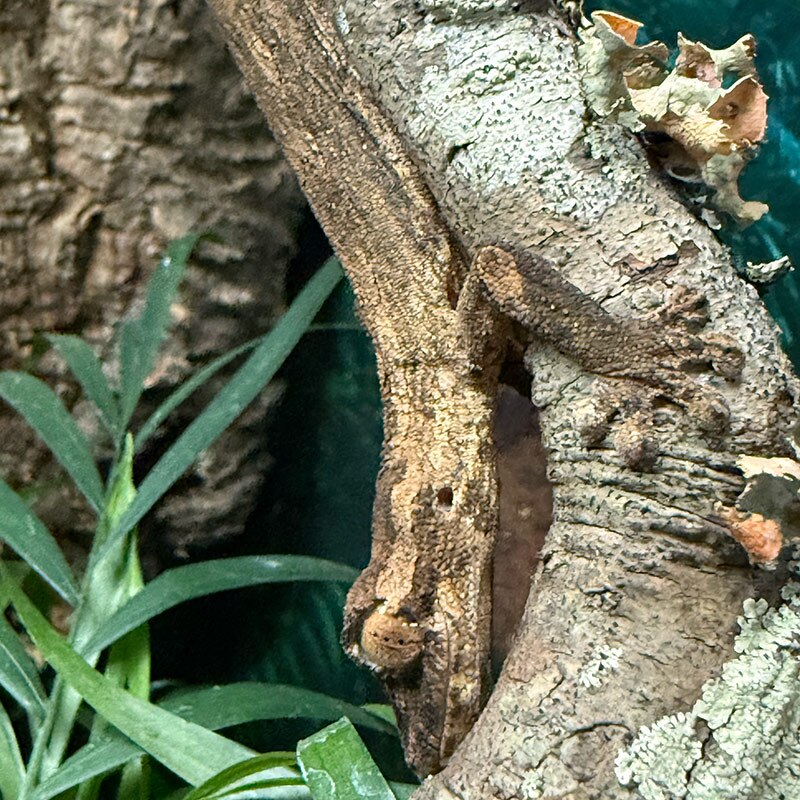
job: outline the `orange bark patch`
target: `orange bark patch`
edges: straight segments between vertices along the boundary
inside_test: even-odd
[[[766,563],[774,560],[779,555],[783,542],[783,536],[781,528],[777,521],[766,518],[759,514],[744,513],[732,508],[725,508],[722,513],[732,537],[738,541],[746,550],[751,563]]]

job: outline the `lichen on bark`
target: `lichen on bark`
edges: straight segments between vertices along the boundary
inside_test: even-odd
[[[768,211],[766,204],[741,199],[737,185],[740,173],[765,135],[767,96],[757,78],[754,60],[756,40],[750,35],[745,35],[727,49],[715,50],[678,34],[679,53],[674,68],[668,68],[669,49],[659,41],[637,46],[636,39],[642,23],[610,12],[598,11],[592,14],[593,24],[581,28],[579,54],[587,100],[593,112],[601,117],[613,117],[629,130],[658,136],[651,148],[663,169],[680,180],[704,183],[711,191],[710,204],[742,223],[751,223]]]
[[[635,789],[644,800],[717,800],[728,797],[743,800],[795,800],[800,797],[800,584],[796,580],[800,575],[795,562],[794,578],[782,590],[783,605],[771,607],[765,599],[745,601],[738,623],[740,629],[733,646],[738,656],[725,664],[719,677],[704,684],[700,698],[690,710],[665,717],[641,729],[634,740],[616,759],[616,774],[622,783]]]
[[[751,572],[715,510],[718,501],[732,506],[743,485],[735,464],[739,453],[787,453],[797,387],[778,342],[777,331],[752,290],[737,277],[728,253],[707,227],[685,210],[672,187],[653,169],[636,138],[611,119],[593,115],[584,94],[576,41],[547,3],[481,5],[437,2],[435,16],[410,1],[366,9],[353,0],[336,3],[340,30],[360,72],[384,103],[422,168],[446,216],[468,247],[499,239],[547,256],[568,280],[616,315],[639,317],[654,313],[676,287],[689,287],[707,297],[712,331],[735,337],[746,354],[742,380],[723,389],[732,424],[722,447],[701,442],[671,410],[662,406],[650,430],[659,437],[659,454],[649,475],[622,469],[610,443],[622,424],[614,421],[609,439],[588,452],[578,433],[587,410],[604,391],[604,382],[563,357],[554,347],[535,342],[525,359],[533,377],[532,398],[540,412],[554,494],[554,520],[516,642],[485,712],[446,770],[422,786],[420,798],[543,797],[630,798],[634,792],[618,783],[612,762],[628,736],[655,719],[692,705],[705,681],[721,667],[732,648],[731,611],[761,587],[774,594],[779,577]],[[585,685],[598,649],[620,654],[618,668],[604,672],[601,688]]]
[[[614,757],[639,727],[691,705],[732,651],[733,611],[751,594],[777,592],[777,575],[753,572],[716,511],[717,503],[733,504],[744,484],[735,462],[741,453],[785,453],[798,388],[779,346],[776,330],[753,290],[738,278],[726,248],[687,209],[649,162],[636,137],[613,120],[593,116],[583,91],[575,37],[560,11],[544,0],[521,3],[395,0],[391,3],[256,0],[249,4],[215,0],[242,65],[266,111],[279,121],[280,136],[356,284],[362,313],[385,358],[400,332],[406,345],[416,342],[417,330],[407,326],[409,314],[435,321],[436,306],[416,291],[460,265],[458,258],[431,260],[423,246],[442,241],[443,220],[467,253],[499,240],[550,265],[550,287],[567,285],[603,318],[659,325],[673,296],[702,298],[700,320],[689,313],[684,322],[734,344],[744,357],[741,375],[691,373],[698,386],[717,390],[728,413],[715,438],[696,430],[680,403],[663,396],[649,407],[659,448],[647,472],[628,470],[613,443],[628,420],[613,416],[589,449],[579,433],[581,415],[607,390],[609,381],[564,354],[563,341],[534,341],[526,356],[554,487],[554,520],[516,641],[484,713],[444,770],[422,785],[419,798],[537,798],[541,797],[632,798],[635,790],[620,785],[614,771]],[[425,470],[426,454],[408,437],[387,447],[403,453],[405,476]],[[377,572],[404,547],[420,553],[419,542],[398,536],[391,549],[379,531]],[[400,396],[421,420],[432,410],[425,392],[401,390]],[[437,563],[432,595],[455,571],[445,558]],[[439,205],[410,200],[430,197],[420,189],[419,172]],[[436,374],[417,359],[424,390]],[[447,328],[430,324],[448,351]],[[397,512],[398,530],[407,528],[408,516]]]

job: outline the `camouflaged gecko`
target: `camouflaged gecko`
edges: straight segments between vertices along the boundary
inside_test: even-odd
[[[372,559],[348,595],[343,639],[350,655],[379,674],[399,715],[408,760],[421,776],[439,770],[476,719],[489,689],[488,667],[491,551],[495,532],[496,482],[489,422],[509,319],[590,371],[611,380],[615,387],[605,408],[583,431],[587,447],[603,440],[616,413],[637,424],[624,426],[616,446],[625,465],[641,471],[651,468],[659,450],[646,415],[650,404],[667,401],[683,408],[712,443],[723,438],[729,417],[723,398],[691,377],[699,369],[712,370],[727,382],[738,378],[744,358],[732,340],[700,333],[707,320],[703,296],[681,288],[657,319],[620,319],[564,279],[546,259],[498,245],[479,248],[455,308],[462,352],[448,362],[415,365],[410,376],[403,369],[385,377],[386,437],[374,511]]]

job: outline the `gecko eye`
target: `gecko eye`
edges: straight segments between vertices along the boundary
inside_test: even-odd
[[[439,506],[445,510],[449,510],[452,506],[454,498],[454,493],[452,487],[447,486],[440,489],[436,495],[436,499]]]
[[[377,608],[367,617],[363,624],[359,642],[363,658],[371,667],[399,673],[412,666],[418,659],[422,652],[424,637],[424,629],[400,615],[396,615],[381,608]]]

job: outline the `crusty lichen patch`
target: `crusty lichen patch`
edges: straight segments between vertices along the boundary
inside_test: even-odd
[[[609,647],[601,645],[594,650],[589,660],[584,666],[578,677],[578,683],[587,688],[600,688],[607,677],[618,669],[623,650],[617,647]]]
[[[713,190],[712,205],[744,224],[757,220],[769,209],[765,204],[741,199],[737,184],[740,172],[764,137],[767,119],[766,106],[767,96],[757,78],[754,62],[755,40],[748,34],[728,48],[716,50],[678,35],[679,54],[674,69],[667,67],[669,51],[662,42],[652,42],[640,46],[635,43],[641,23],[610,12],[600,11],[592,14],[592,25],[581,31],[580,59],[584,72],[584,87],[590,108],[600,117],[613,117],[630,130],[648,134],[657,146],[654,152],[664,169],[675,177],[692,182],[701,181]]]
[[[739,623],[741,631],[733,645],[739,656],[725,665],[721,676],[705,685],[701,698],[689,712],[666,717],[641,730],[629,747],[617,756],[616,773],[621,784],[634,788],[644,800],[721,800],[726,797],[741,800],[798,800],[800,796],[800,582],[790,582],[783,590],[784,606],[771,609],[765,599],[745,601]],[[800,576],[795,563],[795,575]]]

